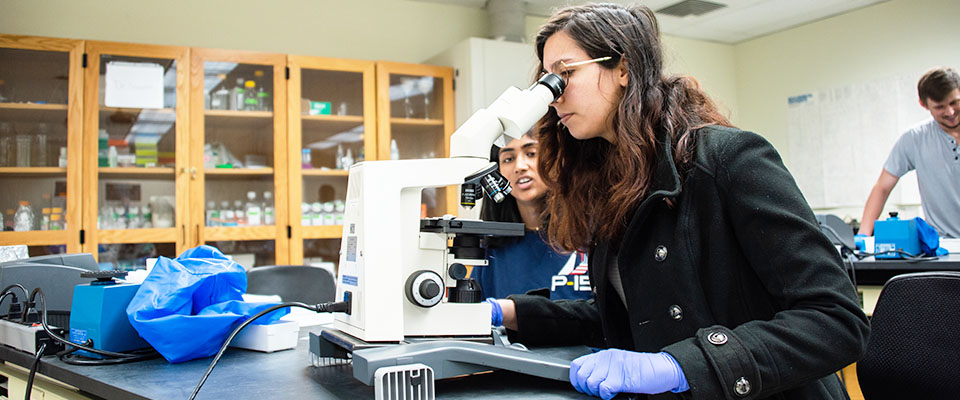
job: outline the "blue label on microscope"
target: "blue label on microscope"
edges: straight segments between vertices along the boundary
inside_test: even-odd
[[[342,278],[342,283],[346,285],[354,286],[358,286],[358,278],[355,276],[344,275]]]

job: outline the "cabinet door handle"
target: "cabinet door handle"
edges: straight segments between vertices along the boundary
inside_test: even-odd
[[[197,170],[195,167],[191,167],[190,170],[191,175],[191,179],[193,179],[195,180],[197,176]]]

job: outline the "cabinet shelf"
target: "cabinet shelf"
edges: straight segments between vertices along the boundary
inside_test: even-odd
[[[342,122],[363,123],[363,116],[347,115],[301,115],[301,119],[305,121],[317,121]]]
[[[0,176],[11,177],[39,177],[60,176],[65,175],[67,171],[66,168],[52,167],[0,167]]]
[[[99,167],[100,179],[172,179],[175,175],[175,169],[172,167]]]
[[[343,229],[343,225],[325,225],[323,226],[303,226],[303,237],[306,239],[340,239]]]
[[[100,113],[109,113],[132,114],[138,114],[142,112],[148,112],[162,114],[175,114],[175,109],[171,108],[134,108],[114,107],[110,107],[100,106]]]
[[[302,169],[302,176],[312,176],[335,177],[346,177],[350,174],[348,170],[324,169]]]
[[[258,176],[271,175],[275,172],[273,168],[208,168],[204,170],[205,175],[218,176]]]
[[[442,126],[444,123],[444,121],[439,119],[428,119],[406,118],[390,118],[390,123],[398,125],[421,126]]]
[[[102,230],[98,230],[98,239],[99,243],[107,244],[148,243],[176,242],[178,233],[177,228],[141,228],[139,229],[124,229]]]
[[[62,245],[68,242],[68,235],[67,231],[34,231],[16,232],[6,231],[0,233],[0,243],[13,244],[21,244],[29,246]]]
[[[0,121],[33,123],[39,122],[52,123],[63,123],[67,117],[68,106],[64,104],[45,104],[23,103],[0,103]]]
[[[231,110],[208,110],[210,109],[204,111],[204,115],[208,117],[244,118],[253,119],[268,119],[273,117],[273,111],[253,111]]]
[[[235,241],[258,240],[277,240],[277,228],[274,226],[245,226],[243,227],[205,227],[203,236],[205,241]]]
[[[0,109],[7,110],[31,110],[54,111],[67,111],[67,104],[46,104],[24,103],[0,103]]]

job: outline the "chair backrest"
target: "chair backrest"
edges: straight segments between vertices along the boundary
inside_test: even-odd
[[[253,268],[247,272],[248,285],[246,293],[268,295],[279,295],[284,302],[301,302],[309,304],[315,304],[334,301],[336,293],[335,278],[329,270],[320,267],[305,265],[283,265],[279,266],[263,266]]]
[[[871,333],[865,355],[857,364],[857,377],[865,400],[900,399],[947,399],[960,397],[960,272],[922,272],[899,275],[892,278],[885,284],[878,299],[871,321]]]

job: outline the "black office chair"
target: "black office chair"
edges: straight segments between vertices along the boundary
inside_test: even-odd
[[[884,285],[873,313],[871,333],[865,355],[857,364],[857,375],[862,392],[866,400],[900,399],[954,399],[960,397],[960,272],[921,272],[895,276]]]
[[[302,302],[308,304],[316,304],[334,301],[336,291],[335,278],[329,270],[320,267],[305,265],[283,265],[281,266],[265,266],[253,268],[246,273],[248,282],[247,293],[266,295],[279,295],[284,302]]]

